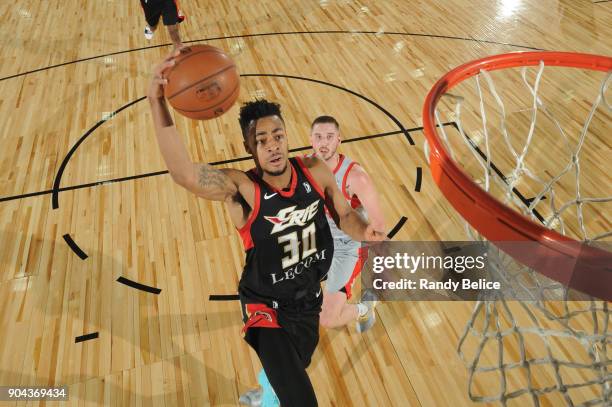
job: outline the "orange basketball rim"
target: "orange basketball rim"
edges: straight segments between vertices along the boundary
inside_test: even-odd
[[[487,57],[464,64],[450,71],[437,81],[427,96],[423,108],[423,126],[430,150],[429,158],[431,170],[434,180],[453,207],[484,237],[525,265],[569,287],[608,301],[612,301],[612,253],[573,239],[534,222],[490,195],[477,184],[452,160],[439,136],[435,121],[435,109],[442,95],[463,81],[478,74],[482,70],[491,71],[510,68],[539,65],[541,61],[548,66],[556,66],[608,72],[612,70],[612,58],[603,56],[564,52],[518,52]],[[520,250],[508,242],[531,242],[539,242],[534,250]]]

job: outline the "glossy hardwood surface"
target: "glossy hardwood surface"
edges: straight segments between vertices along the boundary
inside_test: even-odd
[[[190,405],[236,405],[240,393],[255,385],[260,362],[240,337],[241,315],[237,302],[208,302],[209,294],[234,294],[244,259],[242,245],[222,205],[197,199],[173,183],[168,175],[118,179],[166,170],[154,140],[150,114],[144,97],[151,65],[169,51],[167,33],[160,29],[150,43],[142,37],[143,15],[137,1],[14,1],[0,4],[0,274],[0,385],[70,385],[70,405],[159,406]],[[181,2],[188,19],[180,28],[184,41],[203,41],[230,51],[242,74],[290,75],[304,79],[252,76],[242,78],[240,103],[261,95],[282,103],[292,148],[307,146],[310,120],[321,114],[335,115],[346,139],[400,130],[395,120],[410,130],[413,146],[402,133],[342,144],[342,152],[361,162],[377,183],[389,228],[402,214],[410,219],[396,239],[408,240],[464,239],[464,224],[437,189],[429,173],[423,150],[421,111],[426,92],[441,75],[456,65],[488,55],[534,48],[612,54],[611,3],[560,1],[300,1],[223,1],[214,3],[202,1]],[[379,321],[372,331],[362,336],[349,329],[323,332],[310,372],[321,406],[407,406],[473,405],[467,395],[468,373],[455,351],[474,303],[391,302],[377,308]],[[196,122],[174,116],[194,161],[214,162],[245,157],[235,108],[214,122]],[[571,129],[570,140],[574,143],[602,76],[568,71],[550,76],[546,101],[557,102],[556,111]],[[610,193],[610,113],[600,108],[582,161],[586,193]],[[509,127],[523,135],[528,125],[527,99],[516,76],[495,78],[499,88],[508,90]],[[549,160],[562,150],[549,123],[543,120],[528,164],[543,171],[558,170],[559,160]],[[49,191],[69,150],[101,120],[131,102],[136,102],[97,127],[76,149],[62,174],[60,187],[78,187],[59,193],[59,207],[53,210]],[[611,229],[610,202],[586,209],[590,234]],[[481,131],[473,83],[460,89],[467,100],[465,123],[471,135]],[[560,339],[554,345],[557,352],[589,360],[580,344]],[[120,276],[162,289],[159,295],[141,292],[115,282]],[[496,161],[503,170],[511,166],[497,133],[491,129]],[[475,390],[488,395],[497,390],[498,378],[484,374]],[[62,239],[68,233],[89,257],[81,261]],[[534,374],[542,387],[554,382],[552,372],[544,367]],[[542,396],[541,405],[564,405],[559,395]],[[75,336],[98,331],[100,338],[75,344]],[[592,332],[592,321],[579,317],[577,328]],[[559,188],[559,195],[571,198],[571,179]],[[568,371],[569,380],[585,380],[589,373]],[[227,166],[248,170],[253,162],[240,160]],[[495,363],[496,349],[485,349],[483,360]],[[579,236],[577,221],[569,215],[567,228]],[[418,166],[424,170],[420,191],[415,191]],[[524,375],[512,373],[512,386],[524,384]],[[532,341],[532,354],[543,353],[541,341]],[[516,357],[517,343],[507,343],[509,357]],[[532,400],[521,396],[508,405],[524,405]],[[581,390],[584,401],[597,394],[595,390]],[[535,188],[526,181],[520,186],[530,193]],[[453,106],[444,103],[441,108],[445,115]],[[337,84],[341,89],[305,79]]]

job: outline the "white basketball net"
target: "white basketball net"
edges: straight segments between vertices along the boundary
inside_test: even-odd
[[[474,401],[542,405],[560,405],[577,406],[612,405],[612,345],[612,324],[607,302],[590,299],[583,301],[568,301],[568,290],[563,286],[516,262],[500,251],[488,261],[498,280],[510,281],[535,294],[533,301],[509,301],[500,294],[495,300],[484,300],[477,303],[458,345],[458,352],[469,368],[469,396]],[[534,221],[575,239],[595,244],[610,240],[612,233],[610,211],[603,205],[612,202],[612,183],[603,183],[585,193],[581,168],[585,143],[591,135],[589,129],[597,111],[600,120],[609,121],[604,136],[610,141],[612,107],[605,98],[612,74],[606,74],[581,128],[576,128],[577,137],[564,128],[551,107],[539,95],[544,68],[541,62],[532,81],[533,69],[522,68],[520,75],[528,93],[530,123],[525,134],[517,136],[515,129],[508,129],[508,114],[503,100],[496,88],[491,73],[484,71],[475,76],[475,91],[481,102],[470,113],[479,118],[482,129],[478,137],[466,133],[462,119],[464,97],[448,94],[444,95],[446,104],[450,101],[455,107],[448,109],[449,119],[456,122],[458,132],[444,128],[437,105],[435,115],[438,132],[453,160],[460,165],[489,193]],[[534,151],[537,145],[536,123],[539,119],[548,121],[550,127],[558,132],[557,144],[562,145],[567,155],[553,154],[557,172],[543,171],[530,165],[530,157],[543,152]],[[603,218],[593,232],[585,220],[592,216],[591,208],[598,205]],[[543,301],[545,291],[561,293],[562,301]],[[466,231],[472,240],[485,239],[466,222]],[[496,160],[505,162],[502,176],[494,169]],[[525,188],[533,198],[527,200],[516,192]],[[494,116],[496,129],[490,128]],[[610,162],[600,164],[612,169]],[[498,383],[498,388],[489,386],[493,382]]]

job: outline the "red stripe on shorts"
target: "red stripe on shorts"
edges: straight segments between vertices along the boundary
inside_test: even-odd
[[[264,304],[259,304],[256,303],[252,304],[245,304],[246,312],[249,317],[244,326],[242,332],[246,332],[250,328],[254,327],[269,328],[281,328],[278,323],[276,310],[273,309]]]
[[[344,287],[346,291],[347,299],[350,299],[352,295],[352,288],[357,277],[360,274],[368,256],[368,252],[367,249],[362,247],[358,249],[358,259],[356,263],[353,271],[347,283]]]

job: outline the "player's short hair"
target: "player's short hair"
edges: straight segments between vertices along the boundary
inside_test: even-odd
[[[247,140],[249,126],[255,121],[255,122],[259,119],[275,115],[279,117],[284,123],[284,119],[282,118],[280,105],[278,103],[270,102],[264,99],[256,99],[258,100],[247,102],[241,106],[239,117],[239,121],[244,139]]]
[[[338,130],[340,129],[340,125],[339,124],[335,118],[331,116],[324,115],[316,118],[314,120],[311,125],[311,130],[313,129],[316,124],[321,124],[330,123],[335,125]]]

